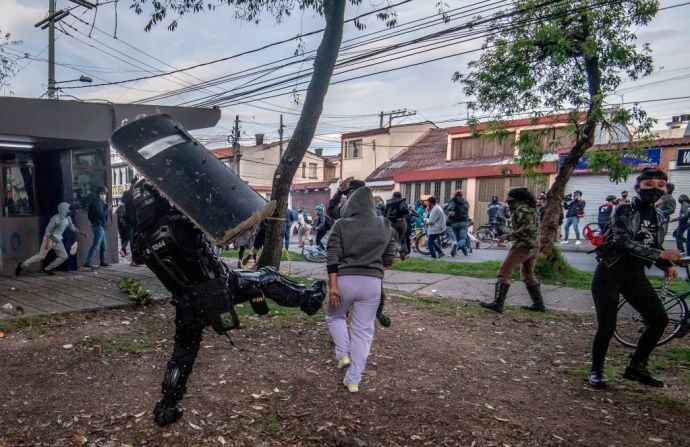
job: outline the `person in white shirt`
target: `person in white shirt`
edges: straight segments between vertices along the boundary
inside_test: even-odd
[[[15,270],[15,276],[19,276],[24,269],[34,264],[42,262],[50,251],[53,250],[57,256],[55,260],[41,270],[50,275],[55,275],[54,270],[68,259],[68,255],[63,242],[63,233],[68,228],[75,233],[88,239],[88,234],[77,229],[69,216],[70,208],[70,203],[63,202],[58,205],[58,213],[51,218],[46,228],[39,253],[18,264]]]

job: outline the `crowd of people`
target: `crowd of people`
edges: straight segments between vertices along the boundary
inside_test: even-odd
[[[471,223],[470,206],[461,189],[456,190],[451,200],[443,207],[433,195],[411,208],[398,191],[386,203],[376,204],[372,192],[361,180],[350,180],[339,188],[326,207],[321,204],[315,207],[314,219],[303,208],[295,212],[287,210],[285,218],[285,245],[296,228],[301,246],[315,233],[312,243],[326,252],[329,293],[326,321],[335,346],[338,368],[347,368],[342,382],[350,392],[357,392],[373,340],[376,319],[386,326],[391,323],[384,311],[383,276],[398,255],[403,261],[410,252],[410,235],[414,228],[425,228],[431,258],[442,256],[437,242],[445,234],[452,242],[451,255],[469,254],[468,233]],[[645,274],[645,267],[658,266],[670,280],[679,276],[673,263],[682,259],[684,246],[690,253],[690,200],[687,195],[679,195],[679,216],[673,219],[677,208],[673,186],[663,171],[647,168],[637,177],[634,198],[623,191],[620,198],[610,195],[598,209],[598,226],[604,242],[596,248],[598,264],[593,277],[592,290],[598,325],[592,348],[592,364],[588,379],[592,387],[605,388],[604,361],[616,324],[619,296],[623,296],[643,317],[647,324],[623,377],[659,388],[664,383],[649,372],[646,365],[668,322],[665,310]],[[487,207],[487,218],[502,242],[511,241],[511,245],[497,273],[492,299],[479,303],[486,309],[502,314],[514,271],[518,269],[533,304],[524,307],[527,311],[544,312],[547,308],[534,270],[540,247],[540,222],[544,217],[547,197],[544,193],[534,196],[527,188],[514,188],[507,191],[504,203],[495,195]],[[54,250],[57,258],[42,270],[49,275],[68,258],[62,239],[67,228],[87,239],[89,235],[77,229],[69,216],[70,205],[62,202],[48,224],[39,253],[17,265],[16,274],[44,260],[49,251]],[[90,270],[96,254],[100,253],[100,267],[108,267],[104,226],[113,213],[107,199],[107,188],[98,187],[87,212],[92,228],[93,241],[83,268]],[[575,244],[581,244],[580,220],[584,217],[586,203],[580,190],[563,197],[563,244],[569,243],[570,229],[575,233]],[[132,196],[134,181],[116,211],[122,255],[126,256],[138,224]],[[240,251],[238,269],[257,256],[265,242],[267,223],[264,219],[252,232],[247,232],[234,242]],[[675,219],[679,222],[676,233],[677,250],[665,250],[663,244],[669,223]],[[351,319],[350,331],[347,327],[348,315]]]

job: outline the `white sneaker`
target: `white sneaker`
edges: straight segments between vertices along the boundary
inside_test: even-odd
[[[569,241],[567,240],[562,240],[560,243],[560,244],[565,245],[565,244],[569,244]]]
[[[350,393],[357,393],[359,390],[359,384],[355,383],[347,383],[344,381],[343,380],[343,384],[347,389]]]
[[[582,242],[579,240],[578,239],[575,243],[575,245],[582,245]]]
[[[338,359],[338,363],[337,368],[340,369],[350,365],[351,361],[349,356],[348,355],[344,355]]]

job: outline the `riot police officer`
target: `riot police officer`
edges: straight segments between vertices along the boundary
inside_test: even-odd
[[[173,206],[150,184],[142,178],[134,187],[134,201],[138,222],[132,250],[135,257],[145,263],[172,294],[172,304],[176,306],[174,349],[166,370],[162,386],[163,398],[155,405],[154,420],[160,427],[174,422],[182,416],[183,410],[180,402],[186,390],[186,384],[198,352],[204,329],[210,325],[218,334],[226,334],[228,330],[239,328],[239,319],[232,306],[248,300],[257,314],[264,314],[268,312],[266,297],[284,306],[299,307],[310,316],[317,312],[326,294],[326,287],[324,281],[317,281],[309,290],[268,266],[254,272],[242,270],[229,270],[221,260],[213,254],[212,247],[202,232],[182,213]]]

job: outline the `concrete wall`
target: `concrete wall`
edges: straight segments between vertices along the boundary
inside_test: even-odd
[[[3,276],[12,275],[17,264],[38,252],[41,239],[40,226],[40,217],[36,216],[28,216],[26,217],[0,217],[0,251],[2,255],[0,258],[0,272]]]

